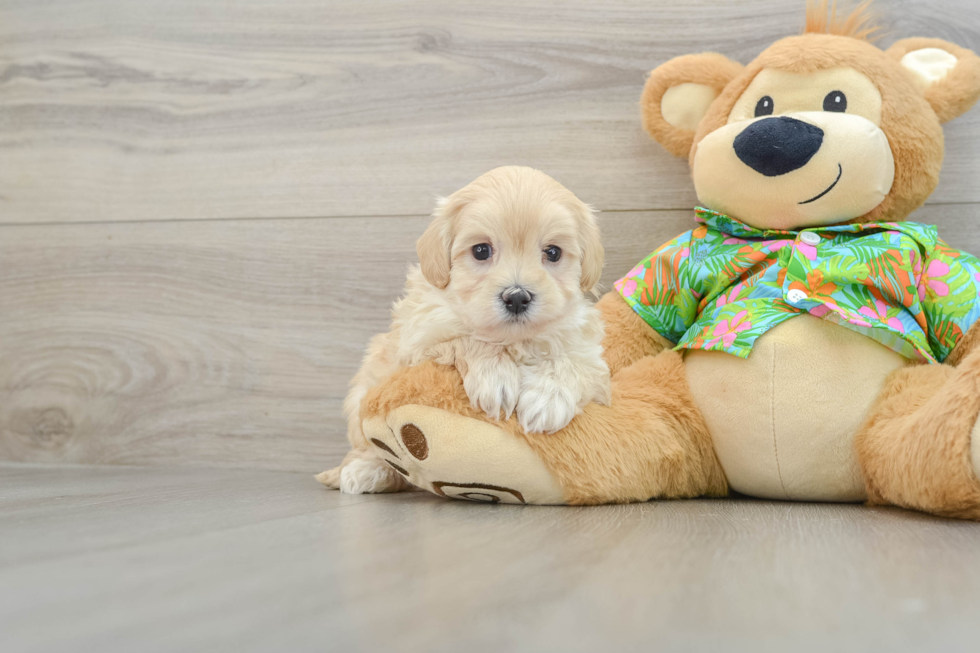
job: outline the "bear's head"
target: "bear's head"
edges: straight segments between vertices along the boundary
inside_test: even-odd
[[[980,59],[973,52],[938,39],[916,38],[900,40],[884,52],[866,40],[872,31],[866,3],[845,19],[827,18],[827,2],[808,5],[805,33],[775,42],[746,67],[713,52],[677,57],[652,71],[642,95],[643,126],[650,135],[674,155],[688,157],[698,198],[704,206],[761,229],[794,229],[852,222],[901,221],[920,206],[936,187],[944,153],[942,124],[963,113],[980,97]]]

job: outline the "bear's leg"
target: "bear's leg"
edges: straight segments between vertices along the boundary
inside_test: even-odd
[[[515,420],[495,421],[471,407],[456,370],[429,362],[400,371],[365,397],[361,412],[363,431],[378,455],[415,485],[443,496],[490,502],[591,504],[642,501],[657,497],[670,498],[726,494],[727,485],[702,418],[690,395],[681,358],[675,351],[644,358],[613,376],[612,406],[591,404],[564,429],[554,434],[524,434]]]
[[[946,365],[926,365],[900,369],[890,376],[868,420],[856,438],[856,443],[870,502],[874,504],[890,504],[946,516],[980,520],[980,425],[980,349],[965,357],[956,368]]]

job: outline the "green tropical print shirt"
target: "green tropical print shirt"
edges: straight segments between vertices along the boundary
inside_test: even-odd
[[[840,225],[793,231],[756,229],[717,212],[698,207],[695,214],[700,226],[663,245],[616,283],[615,288],[650,326],[681,349],[717,350],[748,358],[755,341],[769,329],[806,312],[865,334],[911,359],[942,363],[980,314],[980,259],[949,247],[938,237],[934,226],[910,222]]]

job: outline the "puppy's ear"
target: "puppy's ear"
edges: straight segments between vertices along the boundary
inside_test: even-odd
[[[604,262],[604,249],[602,245],[600,232],[594,212],[591,207],[578,201],[578,206],[572,208],[577,214],[579,225],[579,234],[581,253],[581,288],[583,292],[589,292],[595,288],[600,279]]]
[[[422,274],[429,283],[440,289],[445,289],[450,281],[451,259],[451,250],[455,227],[456,216],[468,201],[459,191],[447,198],[439,198],[430,225],[416,243],[416,248]]]
[[[940,39],[922,38],[910,38],[898,41],[887,50],[887,54],[898,60],[903,67],[913,75],[925,98],[943,123],[953,119],[968,110],[980,97],[980,57],[971,51]]]
[[[742,65],[716,53],[703,53],[677,57],[663,64],[651,72],[642,93],[641,104],[643,126],[647,133],[671,153],[679,157],[688,157],[698,126],[715,99],[722,91],[743,69]]]

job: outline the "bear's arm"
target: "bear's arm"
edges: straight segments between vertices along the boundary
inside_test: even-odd
[[[612,375],[641,359],[673,348],[693,322],[697,312],[681,310],[686,306],[695,306],[696,302],[679,302],[678,297],[700,297],[693,285],[698,283],[691,273],[690,258],[695,243],[694,231],[688,231],[660,247],[614,284],[615,289],[606,294],[596,305],[601,312],[605,327],[603,343],[605,359]]]
[[[602,315],[605,333],[602,343],[604,351],[604,357],[612,375],[645,357],[655,355],[662,351],[673,348],[674,344],[659,334],[634,311],[618,291],[614,290],[604,295],[596,305]]]

